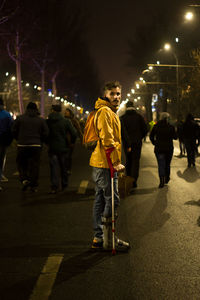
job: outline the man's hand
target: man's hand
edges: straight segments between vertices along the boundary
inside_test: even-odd
[[[123,172],[125,170],[125,166],[121,164],[120,164],[113,166],[115,171],[119,172]]]

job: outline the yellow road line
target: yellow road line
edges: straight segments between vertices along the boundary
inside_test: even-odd
[[[80,194],[85,194],[85,192],[87,188],[89,181],[84,180],[82,181],[81,182],[77,193]]]
[[[49,297],[51,293],[57,274],[58,271],[64,255],[62,254],[51,254],[48,258],[46,264],[45,264],[41,273],[38,279],[32,294],[29,299],[30,300],[47,300]]]

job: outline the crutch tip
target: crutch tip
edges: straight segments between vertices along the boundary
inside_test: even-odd
[[[116,249],[112,249],[112,255],[116,255]]]

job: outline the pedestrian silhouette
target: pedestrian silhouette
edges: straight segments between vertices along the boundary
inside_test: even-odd
[[[158,166],[158,170],[160,181],[159,188],[163,188],[165,183],[166,184],[169,182],[170,178],[170,167],[171,161],[173,154],[173,139],[177,139],[177,137],[174,126],[169,123],[169,119],[170,115],[166,112],[164,112],[160,114],[160,119],[157,123],[153,128],[150,134],[150,139],[152,143],[155,147],[154,146],[154,150],[157,160]]]

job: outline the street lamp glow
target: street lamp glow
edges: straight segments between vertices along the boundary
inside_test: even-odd
[[[153,66],[149,66],[148,68],[149,70],[153,70]]]
[[[140,88],[140,87],[138,83],[136,85],[137,90],[138,89]]]
[[[192,12],[187,12],[185,15],[185,19],[189,21],[191,21],[192,20],[194,16]]]
[[[15,81],[16,79],[15,75],[14,77],[13,75],[11,78],[12,81]]]
[[[131,96],[129,92],[127,95],[129,98]]]
[[[6,72],[5,75],[8,76],[9,74],[9,72]]]
[[[134,94],[135,93],[135,89],[131,89],[131,93]]]
[[[177,36],[175,39],[176,43],[180,42],[179,41],[179,38]]]
[[[143,77],[140,77],[140,81],[143,81]]]
[[[26,87],[29,87],[31,85],[28,83],[26,83]]]
[[[166,50],[170,50],[171,46],[169,43],[166,43],[164,46],[165,51]]]

